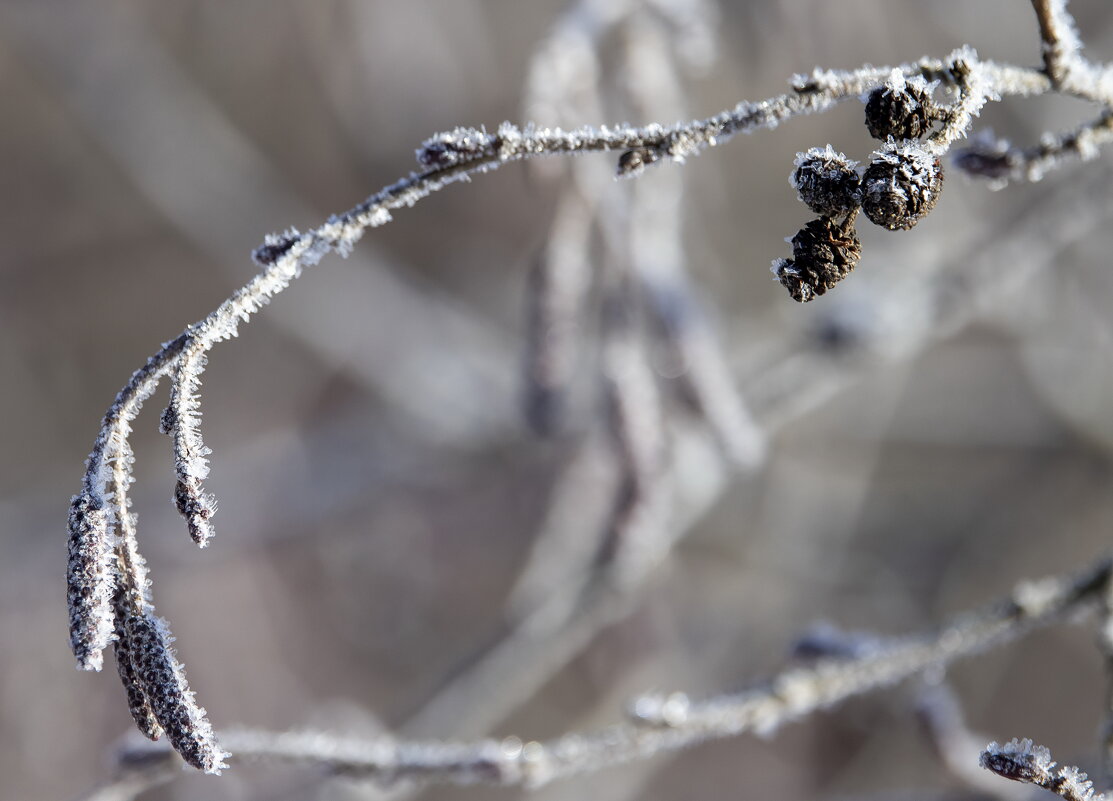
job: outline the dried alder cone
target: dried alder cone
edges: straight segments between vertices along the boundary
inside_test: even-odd
[[[860,244],[850,225],[860,210],[870,222],[891,231],[911,229],[936,206],[943,182],[943,170],[936,150],[920,139],[930,134],[933,126],[947,117],[931,98],[934,87],[919,76],[909,78],[895,69],[886,82],[865,96],[865,123],[872,136],[885,142],[872,156],[869,164],[860,175],[857,164],[829,145],[798,154],[790,181],[801,201],[821,217],[792,238],[794,258],[774,260],[772,272],[797,302],[807,302],[824,293],[856,267],[861,251]],[[845,243],[832,260],[825,260],[820,253],[801,259],[799,242],[809,228],[817,232],[825,219],[827,232],[841,231],[844,237],[831,240]]]
[[[914,226],[935,207],[943,185],[943,173],[940,161],[918,145],[889,145],[879,152],[866,170],[862,180],[863,194],[862,209],[868,219],[875,224],[890,230],[907,230]]]
[[[898,80],[873,90],[866,101],[865,116],[866,125],[872,137],[881,141],[917,139],[926,134],[932,123],[938,116],[928,88],[921,78],[919,82],[905,81],[902,75]]]
[[[853,214],[841,223],[830,218],[822,217],[811,221],[792,238],[793,258],[781,260],[774,265],[774,273],[793,298],[799,302],[806,302],[825,293],[849,274],[857,264],[861,255],[861,244],[854,228]]]
[[[796,168],[790,179],[801,201],[817,214],[828,216],[849,213],[861,204],[860,178],[856,170],[857,164],[828,145],[825,149],[815,148],[798,155],[795,164]]]

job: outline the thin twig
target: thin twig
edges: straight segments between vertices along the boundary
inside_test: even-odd
[[[1037,18],[1042,44],[1042,53],[1046,73],[1055,85],[1061,86],[1065,80],[1073,62],[1080,57],[1081,45],[1077,30],[1066,11],[1066,0],[1031,0]]]
[[[980,611],[963,615],[933,634],[894,640],[850,658],[825,659],[807,666],[790,668],[754,689],[697,702],[677,693],[641,697],[632,702],[633,720],[593,731],[567,734],[549,741],[524,741],[516,737],[465,742],[403,741],[388,737],[366,740],[312,732],[272,733],[254,730],[228,731],[220,736],[240,757],[317,764],[337,773],[389,783],[402,779],[455,784],[483,783],[535,787],[560,779],[691,747],[702,742],[750,733],[769,734],[782,725],[854,696],[894,684],[927,669],[938,668],[1014,639],[1098,601],[1109,585],[1111,562],[1104,559],[1080,575],[1055,577],[1019,585],[1010,596]],[[142,742],[123,751],[123,759],[134,759],[166,750],[165,746]]]
[[[1031,0],[1039,24],[1045,73],[1056,90],[1107,106],[1113,105],[1113,69],[1108,65],[1096,65],[1082,55],[1082,45],[1075,21],[1067,9],[1067,0]]]
[[[1044,135],[1038,145],[1024,148],[1011,147],[1007,141],[988,136],[978,136],[973,139],[970,146],[962,149],[954,154],[953,163],[968,175],[989,180],[991,189],[1001,189],[1010,181],[1039,181],[1050,171],[1060,167],[1071,161],[1089,161],[1098,157],[1101,148],[1113,141],[1113,112],[1107,110],[1099,117],[1072,130],[1053,135]]]

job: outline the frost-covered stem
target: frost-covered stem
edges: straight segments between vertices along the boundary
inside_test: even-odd
[[[981,754],[980,764],[988,770],[1006,779],[1040,787],[1050,791],[1069,801],[1106,801],[1106,795],[1094,791],[1092,783],[1084,772],[1073,766],[1057,766],[1046,747],[1034,744],[1030,739],[1014,739],[1003,745],[992,741]]]
[[[949,108],[942,127],[925,140],[925,149],[937,157],[947,152],[955,141],[965,137],[973,121],[988,101],[999,98],[999,90],[988,71],[969,48],[963,48],[954,52],[949,58],[953,79],[959,93],[959,99]]]
[[[393,210],[412,205],[445,186],[508,163],[535,156],[639,149],[678,161],[740,133],[773,127],[794,116],[825,111],[837,102],[861,95],[880,85],[892,75],[893,67],[864,67],[852,72],[819,71],[794,81],[794,91],[757,103],[739,103],[734,109],[690,124],[577,128],[572,130],[520,128],[505,122],[495,133],[463,128],[433,136],[418,150],[418,160],[426,170],[402,179],[305,235],[293,231],[270,237],[255,253],[264,270],[202,321],[188,328],[178,348],[183,351],[162,427],[173,435],[178,484],[175,497],[200,545],[207,543],[212,531],[207,523],[215,504],[199,485],[207,473],[207,449],[200,435],[196,394],[205,354],[217,343],[236,335],[239,326],[308,266],[333,249],[345,255],[367,229],[387,223]],[[997,94],[1035,95],[1047,89],[1047,79],[1035,70],[979,62]],[[896,68],[904,74],[951,80],[951,63],[926,59]],[[126,401],[132,390],[126,387],[120,398]]]
[[[70,520],[70,560],[67,577],[70,603],[70,633],[72,646],[80,668],[100,670],[103,663],[103,650],[112,641],[115,615],[111,608],[118,581],[127,593],[145,597],[147,585],[145,566],[138,552],[128,495],[134,458],[129,444],[130,424],[162,378],[172,367],[185,343],[184,335],[166,344],[133,375],[106,412],[86,465],[82,491],[74,500]]]
[[[1039,23],[1045,73],[1056,90],[1108,106],[1113,105],[1113,69],[1108,64],[1102,65],[1093,63],[1082,55],[1082,44],[1075,21],[1067,9],[1067,0],[1031,0]]]
[[[1074,61],[1080,58],[1081,44],[1075,24],[1066,7],[1066,0],[1032,0],[1032,4],[1037,17],[1042,44],[1042,52],[1046,73],[1056,87],[1063,84]]]
[[[270,733],[259,731],[229,731],[220,737],[242,757],[318,764],[342,774],[388,782],[404,779],[457,784],[487,783],[536,787],[564,778],[691,747],[702,742],[750,733],[763,734],[848,698],[895,683],[930,668],[937,668],[1013,639],[1096,600],[1109,584],[1110,564],[1104,560],[1080,576],[1060,577],[1022,584],[1007,598],[985,610],[961,616],[934,634],[883,642],[848,658],[824,659],[808,666],[790,668],[754,689],[695,702],[680,694],[644,696],[632,702],[632,720],[593,731],[567,734],[547,741],[524,741],[516,737],[469,742],[409,741],[388,737],[360,740],[313,732]],[[160,746],[141,743],[124,752],[123,758],[145,762]]]
[[[195,340],[181,356],[171,391],[170,401],[162,417],[162,428],[173,436],[174,457],[177,479],[174,492],[175,505],[186,521],[191,538],[201,547],[207,546],[213,534],[210,519],[216,510],[215,498],[205,491],[201,482],[208,476],[208,462],[206,457],[210,451],[204,444],[200,435],[199,377],[207,361],[204,351]]]
[[[1026,148],[1014,148],[1004,141],[979,141],[955,154],[953,163],[967,174],[975,177],[988,179],[994,189],[1002,188],[1010,181],[1038,181],[1049,171],[1073,160],[1089,161],[1098,157],[1101,148],[1113,142],[1113,111],[1107,110],[1098,118],[1069,131],[1043,137],[1038,145]]]

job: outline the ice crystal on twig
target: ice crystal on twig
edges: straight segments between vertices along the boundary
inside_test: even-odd
[[[419,164],[428,169],[441,169],[454,166],[466,161],[490,154],[497,139],[481,129],[458,127],[451,131],[439,133],[426,140],[416,152],[416,157]]]
[[[1050,751],[1045,747],[1034,744],[1031,739],[1012,739],[1003,745],[994,742],[990,743],[982,754],[980,760],[983,767],[1011,780],[1043,785],[1048,781],[1055,764],[1051,759]]]
[[[1093,785],[1084,772],[1073,766],[1057,767],[1046,747],[1034,744],[1030,739],[1014,739],[1003,745],[992,741],[981,754],[980,763],[983,767],[1004,778],[1041,787],[1055,793],[1068,801],[1106,801],[1106,795],[1094,791]]]

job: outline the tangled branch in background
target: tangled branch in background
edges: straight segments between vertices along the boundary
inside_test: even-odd
[[[796,116],[824,112],[843,100],[863,99],[869,132],[881,142],[863,169],[829,145],[799,154],[790,179],[800,198],[817,216],[792,237],[793,257],[774,261],[773,272],[796,301],[811,301],[845,278],[862,257],[855,225],[859,215],[888,230],[909,230],[936,206],[943,184],[943,161],[988,102],[1054,93],[1078,97],[1100,106],[1095,122],[1045,138],[1033,149],[977,137],[952,159],[957,168],[999,186],[1011,180],[1034,180],[1069,159],[1091,159],[1113,136],[1113,68],[1088,62],[1063,0],[1033,0],[1043,43],[1043,68],[1028,68],[981,60],[971,48],[894,67],[815,72],[792,79],[790,92],[685,125],[556,129],[503,124],[494,132],[465,127],[434,135],[416,151],[420,169],[311,231],[270,235],[252,255],[263,271],[208,316],[162,347],[129,381],[107,412],[88,460],[83,487],[70,506],[68,591],[71,646],[81,669],[100,670],[110,644],[136,725],[152,741],[165,733],[171,746],[190,766],[219,774],[229,757],[190,690],[167,624],[156,614],[128,495],[132,478],[131,424],[163,378],[170,377],[170,399],[159,428],[172,438],[176,478],[173,496],[193,540],[203,548],[211,542],[216,501],[205,489],[209,451],[200,435],[200,377],[210,348],[237,334],[238,326],[329,252],[347,255],[366,231],[445,186],[519,160],[603,151],[616,152],[618,177],[634,177],[664,161],[678,162],[742,133],[772,128]],[[298,734],[229,733],[222,741],[244,755],[321,762],[336,771],[391,780],[399,778],[536,785],[561,777],[749,731],[764,731],[813,711],[1004,641],[1109,593],[1109,566],[1103,562],[1081,578],[1025,585],[1011,599],[986,612],[961,619],[935,636],[885,643],[861,653],[791,669],[762,689],[697,703],[680,694],[635,700],[630,721],[594,733],[567,735],[545,744],[512,738],[460,745],[388,739],[358,743]],[[658,273],[615,270],[605,276],[601,358],[620,479],[604,538],[595,551],[592,576],[584,582],[579,602],[638,580],[669,543],[657,523],[669,476],[653,379],[643,371],[637,328],[641,292],[664,341],[692,365],[685,392],[734,465],[753,464],[762,447],[761,437],[731,385],[712,337],[692,320],[700,317],[682,274],[666,263]],[[627,229],[594,213],[582,184],[560,205],[551,244],[532,281],[526,415],[541,433],[559,427],[570,369],[567,345],[588,282],[574,248],[598,226],[605,249],[637,261],[637,243],[650,237],[635,221],[670,219],[659,198],[633,191]],[[1040,786],[1081,792],[1083,779],[1054,774],[1044,752],[1010,744],[982,761],[997,772],[1041,775]],[[150,747],[127,758],[149,772],[168,751]],[[663,15],[669,3],[654,0]]]

